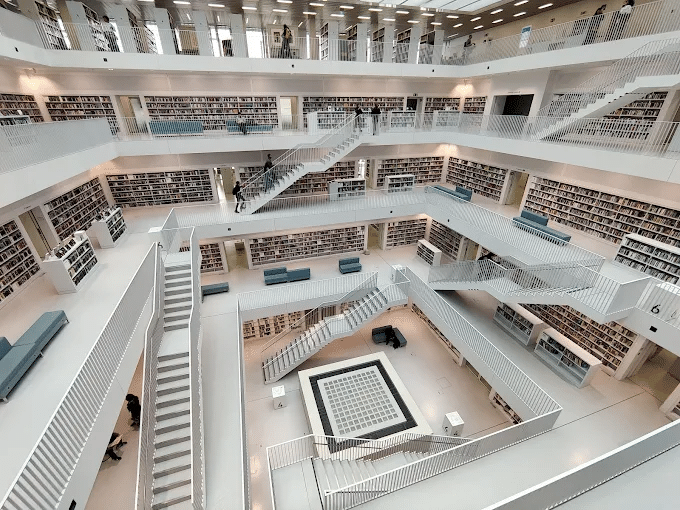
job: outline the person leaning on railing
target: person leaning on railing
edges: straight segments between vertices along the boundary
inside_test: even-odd
[[[590,20],[586,37],[583,44],[592,44],[595,40],[601,23],[604,18],[604,14],[606,7],[606,3],[596,10],[593,16]]]
[[[103,16],[102,19],[101,25],[104,37],[105,37],[108,43],[109,49],[112,52],[120,52],[117,41],[115,31],[112,24],[110,22],[108,16]]]
[[[613,14],[609,29],[604,41],[608,41],[620,39],[627,23],[632,14],[633,8],[635,1],[633,0],[627,0],[623,5],[620,10]]]

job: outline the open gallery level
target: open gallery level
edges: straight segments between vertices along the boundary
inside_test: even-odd
[[[241,510],[450,509],[677,508],[666,489],[678,476],[680,433],[680,7],[677,0],[660,0],[604,10],[592,2],[404,2],[398,6],[361,2],[174,2],[172,6],[142,2],[0,2],[0,385],[0,433],[6,438],[0,472],[1,510]]]

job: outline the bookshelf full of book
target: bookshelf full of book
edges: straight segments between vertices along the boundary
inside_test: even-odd
[[[88,229],[93,221],[104,213],[109,207],[103,188],[98,177],[93,179],[62,194],[44,204],[45,208],[59,238],[65,239],[77,231]]]
[[[0,93],[0,116],[12,116],[25,115],[29,117],[31,122],[45,122],[41,113],[37,102],[34,95],[24,94]]]
[[[452,157],[449,160],[446,178],[447,183],[456,185],[473,191],[473,192],[496,201],[501,201],[506,179],[509,170],[482,163]]]

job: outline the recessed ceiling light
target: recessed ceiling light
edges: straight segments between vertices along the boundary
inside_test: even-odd
[[[277,0],[278,4],[279,3],[291,4],[292,2],[292,0]]]
[[[432,25],[435,25],[438,26],[443,24],[440,22],[431,22]]]
[[[339,7],[342,9],[350,10],[354,9],[354,6],[342,5]]]
[[[366,20],[370,20],[372,18],[369,16],[358,16],[358,19]]]
[[[315,12],[307,11],[303,11],[303,14],[308,15],[316,15],[316,13]]]
[[[518,17],[523,15],[527,13],[525,12],[520,12],[518,13],[513,15],[513,17]]]
[[[308,5],[316,7],[322,7],[325,5],[321,3],[311,3]]]
[[[484,25],[480,25],[476,27],[474,27],[474,30],[476,30],[484,27],[482,26]]]
[[[529,0],[521,0],[519,1],[513,5],[517,6],[522,5],[526,3],[528,3]]]
[[[223,4],[219,4],[209,3],[208,6],[218,8],[224,8],[225,6]]]
[[[542,5],[537,8],[539,9],[543,9],[549,7],[553,5],[552,3],[549,3]]]
[[[298,28],[302,27],[301,26],[304,22],[305,21],[301,21],[298,25]]]
[[[495,10],[490,12],[491,15],[496,14],[503,11],[503,9],[501,8]]]
[[[372,12],[382,12],[382,9],[380,8],[369,8],[368,10]]]
[[[473,22],[478,20],[482,18],[478,16],[476,17],[471,19],[470,21]]]
[[[452,27],[457,28],[463,25],[463,23],[459,23],[455,25]]]
[[[173,3],[179,5],[190,5],[190,2],[188,1],[178,0],[174,0]]]
[[[432,13],[422,13],[423,16],[432,17],[436,15]]]
[[[399,11],[396,11],[397,14],[409,14],[409,11],[397,10]]]
[[[282,13],[286,13],[289,11],[285,9],[272,9],[273,12]]]
[[[503,19],[496,19],[498,20],[494,20],[492,23],[494,24],[499,23],[503,21]]]
[[[457,19],[460,17],[456,15],[447,15],[446,17],[450,19]]]
[[[255,7],[247,6],[243,6],[242,9],[244,10],[248,10],[255,11],[258,9]]]
[[[338,13],[333,13],[329,16],[336,17],[340,17],[340,18],[344,17],[344,14]]]
[[[421,21],[415,20],[407,20],[408,23],[416,24],[420,22]]]
[[[396,20],[393,18],[383,18],[383,21],[393,22]]]

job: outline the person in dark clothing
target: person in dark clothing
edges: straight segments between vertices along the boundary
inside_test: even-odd
[[[236,205],[235,212],[239,214],[239,205],[242,205],[243,199],[242,193],[241,190],[240,181],[236,181],[236,183],[232,191],[232,195],[235,197],[236,201]],[[241,209],[243,209],[243,206],[241,206]]]
[[[463,48],[463,59],[464,63],[468,61],[467,60],[472,49],[475,45],[472,41],[472,34],[470,34],[468,38],[464,43]]]
[[[274,166],[271,158],[271,154],[267,154],[267,160],[264,165],[264,170],[265,192],[270,190],[273,186],[273,185],[276,180],[276,176],[274,170],[272,170],[273,166]]]
[[[126,394],[127,410],[130,412],[132,420],[134,426],[140,426],[141,407],[140,402],[138,397],[132,394]]]
[[[373,123],[373,135],[377,135],[378,131],[379,122],[381,111],[378,105],[377,104],[372,108],[371,112]]]
[[[108,43],[109,50],[113,52],[120,52],[117,41],[116,35],[113,26],[110,22],[109,16],[103,16],[102,19],[101,26],[104,36]]]
[[[124,441],[123,442],[121,437],[117,432],[113,432],[110,438],[110,440],[105,453],[107,455],[114,460],[121,460],[122,457],[116,454],[115,450],[128,443]]]
[[[290,44],[292,40],[292,33],[288,26],[285,24],[283,25],[282,42],[282,58],[291,58]]]
[[[590,20],[586,36],[584,40],[584,44],[592,44],[595,40],[601,23],[604,18],[604,13],[606,8],[606,4],[605,4],[598,8],[593,16]]]
[[[356,107],[354,111],[355,115],[355,129],[357,129],[361,132],[362,124],[362,118],[363,112],[360,106],[356,104]]]

